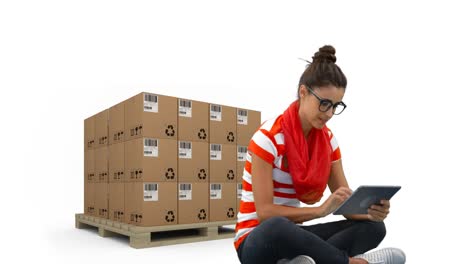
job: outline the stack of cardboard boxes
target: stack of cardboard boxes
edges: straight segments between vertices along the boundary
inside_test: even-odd
[[[108,119],[109,111],[105,110],[85,120],[84,125],[85,140],[84,145],[84,187],[85,193],[84,197],[85,209],[85,213],[87,214],[104,218],[108,218],[108,199],[107,195],[108,191],[109,173],[108,168]]]
[[[209,164],[210,168],[210,221],[219,221],[235,219],[236,211],[236,153],[236,142],[237,138],[236,123],[236,108],[226,106],[222,105],[210,104],[209,110],[210,144]]]
[[[121,222],[126,222],[125,217],[125,185],[127,180],[125,177],[125,127],[124,119],[125,113],[125,102],[122,102],[109,109],[109,156],[109,212],[109,219]]]
[[[207,103],[191,100],[147,93],[141,93],[120,103],[85,120],[85,170],[85,214],[139,226],[152,226],[234,220],[237,212],[238,197],[247,145],[253,134],[260,124],[260,112]]]
[[[237,193],[236,212],[240,211],[238,207],[239,206],[242,193],[242,178],[244,171],[244,167],[246,159],[247,153],[247,149],[250,141],[253,135],[260,126],[261,120],[261,116],[260,112],[237,108],[237,132],[238,136],[237,141],[237,153],[236,157],[237,163]]]
[[[178,99],[178,123],[179,127],[178,142],[178,169],[179,173],[178,194],[178,207],[179,211],[178,224],[185,224],[209,221],[209,199],[208,186],[210,173],[209,167],[208,144],[209,140],[208,103],[185,99]]]
[[[95,201],[94,197],[95,193],[95,163],[94,165],[95,159],[94,151],[95,141],[95,120],[94,116],[84,119],[84,210],[85,214],[93,216],[96,215],[97,210],[95,206]]]
[[[177,98],[166,96],[141,93],[125,101],[124,120],[125,125],[124,136],[125,140],[124,149],[125,178],[124,211],[126,222],[137,226],[153,226],[177,223],[177,198],[176,194],[178,177],[177,166]]]

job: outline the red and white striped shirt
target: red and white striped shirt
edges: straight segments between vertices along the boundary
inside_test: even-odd
[[[252,187],[251,163],[252,159],[251,152],[272,165],[273,169],[272,177],[274,190],[273,204],[296,207],[300,207],[300,202],[296,197],[296,193],[293,186],[291,176],[288,169],[283,165],[283,158],[285,150],[283,129],[281,125],[282,114],[275,119],[269,120],[262,124],[253,136],[249,144],[243,175],[242,188],[242,195],[237,217],[236,234],[234,241],[236,250],[242,242],[247,236],[259,223],[256,211]],[[333,153],[332,154],[332,161],[338,161],[341,157],[340,149],[337,142],[331,131],[328,130]]]

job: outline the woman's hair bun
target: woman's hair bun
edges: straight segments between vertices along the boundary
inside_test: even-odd
[[[326,46],[321,47],[318,52],[316,52],[312,58],[313,59],[313,63],[334,63],[336,62],[335,49],[333,46],[329,45],[324,45]]]

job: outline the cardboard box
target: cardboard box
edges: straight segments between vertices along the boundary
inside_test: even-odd
[[[261,112],[257,111],[237,108],[237,145],[243,145],[248,146],[249,143],[253,135],[261,125]]]
[[[239,210],[240,203],[242,196],[242,183],[239,183],[238,181],[237,186],[237,195],[236,212],[236,217]]]
[[[110,145],[109,144],[108,151],[109,149],[108,155],[109,153],[109,182],[124,182],[125,180],[125,143],[123,142],[119,142],[121,143],[117,143]]]
[[[125,141],[124,133],[125,129],[124,116],[125,118],[125,101],[113,106],[109,109],[109,144],[113,144],[120,143]]]
[[[210,182],[236,182],[237,153],[237,146],[228,144],[216,144],[210,143],[210,159],[209,164]]]
[[[125,212],[126,222],[133,225],[140,226],[151,226],[172,225],[177,224],[177,201],[178,195],[176,182],[127,182],[125,188]]]
[[[124,119],[125,127],[124,136],[126,141],[143,137],[150,138],[173,139],[177,139],[177,114],[178,110],[177,105],[177,98],[173,97],[147,93],[141,93],[125,101],[125,115]]]
[[[109,176],[108,167],[108,148],[106,145],[105,147],[97,148],[94,150],[95,158],[95,175],[97,175],[97,182],[104,183],[108,183],[109,179],[108,174]]]
[[[95,139],[97,143],[94,148],[99,148],[107,146],[109,141],[108,140],[109,133],[108,129],[109,115],[109,110],[107,109],[95,115]]]
[[[130,219],[130,212],[134,212],[132,213],[135,214],[135,210],[136,196],[134,192],[135,182],[124,182],[124,222],[128,224],[133,224],[134,222],[134,218]]]
[[[108,219],[108,183],[102,182],[98,183],[94,183],[95,187],[95,203],[97,210],[97,214],[96,216],[101,218]]]
[[[236,108],[231,107],[227,106],[214,104],[210,104],[210,117],[209,130],[210,136],[209,141],[210,143],[227,144],[236,144],[237,137],[236,114]]]
[[[84,168],[85,182],[90,183],[94,182],[98,182],[98,177],[96,176],[95,169],[95,149],[90,149],[92,150],[84,151]]]
[[[178,185],[179,194],[178,199],[178,224],[186,224],[208,222],[209,218],[209,183],[191,182],[179,182]]]
[[[115,221],[121,222],[125,222],[125,184],[122,180],[122,182],[113,182],[109,183],[109,219]]]
[[[94,149],[95,143],[95,117],[93,116],[90,117],[84,120],[84,149],[85,151]]]
[[[209,104],[207,103],[191,100],[179,98],[178,101],[178,139],[181,140],[203,142],[209,142]]]
[[[166,181],[173,182],[177,182],[177,141],[170,139],[142,138],[125,141],[125,181],[154,182],[162,182]]]
[[[224,183],[220,182],[218,183],[210,183],[210,218],[209,216],[210,222],[235,220],[237,207],[236,205],[237,201],[237,191],[236,189],[237,183]]]
[[[180,141],[179,139],[178,144],[178,178],[179,182],[185,181],[186,182],[209,182],[209,144],[204,142]]]
[[[85,182],[84,187],[84,212],[86,215],[93,216],[97,215],[97,211],[95,203],[95,183],[93,183]]]
[[[247,153],[247,146],[243,146],[237,145],[237,177],[236,175],[237,182],[242,182],[243,172],[244,174],[244,169]]]

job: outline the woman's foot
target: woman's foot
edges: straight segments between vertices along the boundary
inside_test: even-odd
[[[406,257],[403,251],[399,249],[395,248],[384,248],[382,249],[367,253],[358,255],[353,257],[353,258],[366,260],[369,264],[404,264],[406,260]]]

